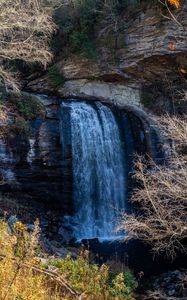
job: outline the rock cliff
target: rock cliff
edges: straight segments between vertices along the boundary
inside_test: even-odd
[[[28,83],[27,88],[32,91],[56,93],[62,97],[100,97],[112,100],[110,101],[131,102],[133,106],[139,104],[140,96],[145,87],[150,87],[150,91],[153,100],[159,100],[160,95],[159,90],[162,94],[162,98],[164,101],[164,95],[170,99],[174,89],[186,90],[187,58],[187,4],[184,0],[180,9],[176,9],[169,12],[158,5],[151,5],[146,2],[138,9],[130,13],[124,15],[122,21],[125,25],[125,30],[118,35],[118,45],[114,47],[113,44],[107,45],[108,36],[101,34],[103,27],[99,28],[97,34],[97,50],[98,54],[97,58],[93,60],[77,55],[71,55],[60,58],[57,63],[58,68],[65,78],[65,82],[63,86],[55,88],[50,84],[47,75]]]

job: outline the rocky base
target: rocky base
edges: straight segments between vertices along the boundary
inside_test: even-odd
[[[150,282],[148,291],[143,295],[137,295],[136,299],[141,300],[186,300],[187,298],[187,271],[185,270],[177,270],[173,271],[169,271],[158,276],[153,277]]]

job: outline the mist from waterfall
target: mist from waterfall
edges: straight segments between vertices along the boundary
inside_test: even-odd
[[[114,229],[121,210],[125,210],[127,203],[127,179],[125,149],[126,146],[121,136],[120,128],[115,115],[109,107],[97,102],[92,105],[82,101],[64,101],[61,105],[61,136],[62,148],[67,145],[71,148],[73,181],[73,192],[74,216],[70,220],[76,240],[98,238],[104,240],[111,240],[117,237]]]

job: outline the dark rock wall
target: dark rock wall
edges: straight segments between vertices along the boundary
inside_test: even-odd
[[[45,118],[37,118],[30,121],[31,131],[29,136],[19,134],[12,136],[7,136],[0,150],[0,166],[1,170],[8,169],[9,181],[5,177],[5,181],[0,187],[0,191],[13,194],[17,199],[26,199],[31,202],[36,200],[53,209],[59,209],[64,214],[69,214],[73,213],[72,193],[73,189],[72,169],[71,146],[68,137],[62,141],[60,139],[60,130],[65,126],[70,126],[70,121],[65,119],[61,120],[60,115],[60,99],[52,98],[47,98],[44,96],[37,96],[39,100],[44,104],[46,112]],[[162,144],[155,127],[150,122],[145,113],[138,112],[129,109],[126,113],[128,117],[129,127],[133,134],[134,152],[143,153],[147,151],[150,155],[157,156],[162,156],[162,151],[160,151]],[[116,117],[121,127],[121,132],[125,132],[123,127],[126,126],[122,119],[122,111],[117,108],[111,107],[115,112]]]
[[[66,213],[70,213],[72,205],[70,193],[72,189],[70,184],[72,183],[66,184],[66,191],[63,185],[65,176],[65,172],[67,161],[62,158],[62,148],[60,140],[59,125],[59,118],[58,114],[59,106],[58,107],[55,102],[46,107],[46,118],[37,118],[29,122],[31,129],[28,135],[20,133],[15,134],[11,134],[11,125],[10,128],[10,133],[1,141],[0,156],[0,167],[3,179],[2,185],[0,187],[0,191],[11,194],[20,201],[25,199],[29,202],[36,200],[41,202],[53,209],[60,209]]]

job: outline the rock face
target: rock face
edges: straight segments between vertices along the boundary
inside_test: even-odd
[[[187,67],[187,16],[187,5],[184,0],[181,8],[172,12],[179,23],[168,14],[167,10],[163,12],[161,7],[147,4],[138,11],[128,16],[124,15],[124,22],[128,22],[122,36],[122,41],[117,49],[115,49],[115,55],[112,62],[110,50],[105,47],[102,40],[98,41],[100,55],[97,62],[93,63],[86,59],[76,58],[72,57],[63,61],[59,64],[63,71],[64,75],[67,80],[87,78],[88,79],[96,78],[104,81],[115,82],[120,81],[124,83],[129,80],[135,82],[146,83],[148,84],[154,80],[159,80],[163,79],[167,76],[176,78],[178,74],[180,67],[186,69]]]
[[[183,89],[185,89],[185,78],[187,71],[187,6],[186,1],[182,1],[181,8],[172,10],[170,14],[167,10],[163,10],[162,6],[145,3],[139,10],[135,11],[129,15],[124,15],[124,22],[126,28],[119,38],[121,41],[116,49],[107,48],[105,42],[105,36],[97,40],[98,52],[99,54],[95,62],[80,56],[71,55],[57,63],[66,80],[64,87],[54,89],[50,84],[46,76],[29,83],[27,88],[33,91],[48,92],[57,92],[61,97],[76,96],[105,97],[109,99],[122,101],[129,92],[129,102],[135,105],[139,102],[138,89],[141,90],[141,86],[150,86],[154,84],[165,84],[167,89],[170,84],[174,80],[176,85],[175,90],[180,81],[184,84]],[[136,89],[136,101],[134,95],[130,91],[131,88]]]
[[[105,102],[110,104],[124,107],[129,106],[143,108],[141,103],[140,86],[136,84],[127,84],[107,82],[99,80],[79,79],[70,80],[66,81],[62,87],[60,87],[54,91],[50,86],[45,78],[32,82],[26,87],[30,90],[37,92],[42,92],[57,94],[59,97],[67,99],[83,99],[88,101],[97,100]]]
[[[99,99],[105,102],[111,103],[115,105],[123,105],[121,106],[129,105],[137,107],[142,107],[140,99],[140,94],[139,89],[135,86],[125,86],[121,84],[117,84],[104,82],[100,81],[90,81],[86,79],[74,80],[66,82],[63,87],[58,90],[59,94],[64,96],[66,98],[71,98],[75,97],[89,100],[90,99]]]
[[[124,22],[126,22],[126,27],[122,35],[120,44],[116,50],[112,61],[110,50],[105,47],[103,42],[105,36],[98,40],[99,52],[100,54],[97,62],[92,63],[85,59],[81,59],[73,58],[62,61],[60,65],[63,70],[66,80],[85,78],[91,79],[95,78],[99,78],[104,81],[119,81],[124,82],[129,80],[148,84],[154,80],[160,80],[167,76],[172,76],[176,78],[180,67],[186,69],[187,67],[187,6],[186,1],[182,1],[181,8],[176,10],[172,10],[174,17],[171,16],[167,10],[163,11],[163,7],[159,5],[153,5],[153,3],[146,3],[138,10],[128,15],[124,15]]]
[[[71,165],[72,161],[71,153],[68,151],[64,157],[60,135],[60,105],[62,101],[69,101],[68,99],[64,99],[52,97],[48,97],[44,95],[31,95],[44,105],[45,109],[45,117],[37,117],[30,122],[31,131],[27,136],[22,134],[7,136],[5,140],[1,141],[0,154],[0,168],[4,181],[1,187],[1,191],[8,192],[12,192],[14,196],[20,199],[36,200],[54,209],[60,209],[63,214],[71,214],[73,204],[72,199],[73,182],[71,173],[72,167]],[[159,134],[153,122],[141,109],[138,101],[139,97],[138,90],[131,95],[132,89],[127,90],[122,87],[121,90],[124,94],[124,98],[116,98],[116,101],[121,99],[122,102],[118,101],[117,103],[113,102],[110,105],[118,117],[120,116],[120,110],[124,109],[128,114],[132,124],[132,129],[137,146],[137,151],[143,152],[147,150],[153,156],[162,155],[162,143],[159,139]],[[111,91],[102,89],[108,87],[98,82],[97,88],[97,92],[103,93],[104,102],[107,97],[106,93]],[[93,85],[86,84],[83,89],[85,98],[87,97],[86,90],[90,91],[94,91]],[[134,95],[134,108],[128,104],[129,99],[133,99]],[[110,87],[113,92],[118,92],[112,84]],[[141,149],[142,137],[144,141]],[[91,98],[86,101],[94,101]],[[81,88],[81,84],[77,87]],[[76,99],[71,100],[76,102]]]
[[[62,160],[62,149],[60,141],[59,124],[59,105],[55,99],[50,99],[43,97],[39,98],[34,96],[37,101],[41,101],[45,106],[45,112],[46,116],[43,118],[37,117],[30,122],[30,132],[27,134],[15,134],[11,133],[11,124],[10,127],[10,134],[8,134],[0,144],[0,168],[2,179],[0,191],[13,194],[13,196],[21,201],[27,199],[27,203],[31,203],[35,200],[45,204],[47,210],[48,206],[54,209],[62,209],[62,202],[64,211],[68,212],[71,211],[71,197],[68,195],[71,189],[71,181],[65,192],[63,186],[64,176],[64,170],[66,161]]]
[[[163,12],[161,9],[154,7],[145,7],[145,10],[138,13],[136,18],[132,20],[131,24],[127,30],[126,35],[126,49],[119,49],[120,65],[120,69],[136,77],[137,81],[140,76],[140,80],[146,81],[159,80],[164,79],[165,76],[172,76],[176,78],[179,67],[187,68],[187,33],[186,29],[187,25],[187,6],[185,2],[180,10],[175,10],[174,14],[181,24],[178,24],[170,15],[168,20],[163,15],[168,15],[167,11]]]
[[[137,299],[146,300],[175,300],[180,299],[178,300],[183,300],[187,299],[187,276],[186,271],[182,270],[176,270],[174,271],[169,271],[158,276],[151,278],[150,282],[149,283],[150,290],[146,293],[148,295],[141,295],[137,296]]]

